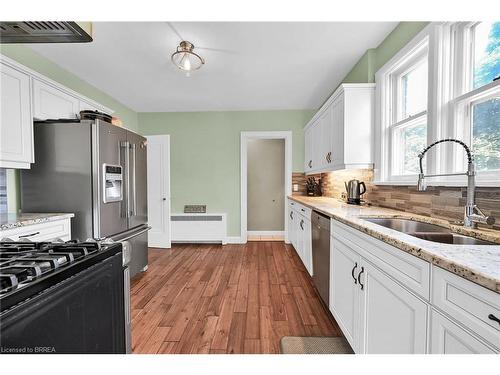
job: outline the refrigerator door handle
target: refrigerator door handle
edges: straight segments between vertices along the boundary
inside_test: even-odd
[[[152,227],[148,226],[147,227],[139,231],[133,233],[129,235],[124,238],[119,238],[121,239],[116,240],[116,242],[123,242],[127,241],[144,233],[150,230],[151,228]]]
[[[132,207],[131,216],[133,216],[137,215],[137,209],[136,188],[136,145],[132,143],[130,145],[132,152],[132,162],[131,186],[133,187],[133,191],[131,191],[132,201]]]
[[[122,201],[122,205],[121,216],[124,217],[130,217],[130,200],[129,202],[130,190],[129,184],[130,168],[129,157],[130,144],[128,141],[124,141],[119,145],[124,151],[124,185],[126,190],[125,197]]]

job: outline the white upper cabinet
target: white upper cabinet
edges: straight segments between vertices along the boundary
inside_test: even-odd
[[[7,57],[0,54],[0,148],[0,168],[9,168],[26,169],[30,168],[30,164],[34,162],[33,129],[33,120],[62,119],[72,119],[77,118],[81,110],[96,110],[112,115],[112,110],[57,83]]]
[[[0,94],[0,167],[5,168],[30,168],[30,165],[33,161],[33,145],[32,120],[30,98],[30,76],[6,64],[1,63]]]
[[[373,168],[373,134],[374,112],[374,84],[342,84],[319,110],[305,127],[305,173],[312,173],[324,172],[342,169]]]
[[[55,119],[70,119],[77,118],[80,108],[80,100],[62,90],[44,82],[34,79],[33,86],[34,118],[38,120]]]

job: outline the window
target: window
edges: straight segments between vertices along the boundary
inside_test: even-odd
[[[475,158],[476,181],[479,186],[500,186],[500,22],[464,22],[446,23],[432,23],[423,30],[376,73],[376,107],[375,179],[376,183],[401,184],[414,184],[419,171],[418,154],[430,143],[443,138],[454,138],[462,140],[471,147]],[[424,160],[424,171],[435,174],[448,174],[466,171],[467,161],[463,148],[454,144],[442,144],[427,154]],[[466,186],[465,176],[446,176],[429,180],[428,184],[456,186]]]
[[[384,97],[386,105],[384,113],[385,122],[383,131],[384,135],[382,142],[386,150],[383,171],[387,180],[396,181],[407,181],[419,172],[418,154],[424,149],[427,143],[427,113],[428,91],[428,38],[424,37],[413,46],[409,46],[396,57],[384,76]]]
[[[457,86],[454,99],[451,105],[455,122],[449,125],[451,129],[450,134],[465,141],[472,148],[475,158],[476,171],[481,172],[483,176],[500,171],[500,48],[500,22],[477,22],[473,23],[454,23],[455,44],[455,69],[453,73]],[[455,150],[455,154],[452,158],[454,172],[465,168],[465,158]]]

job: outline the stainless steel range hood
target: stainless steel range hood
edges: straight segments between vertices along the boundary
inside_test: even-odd
[[[12,22],[0,21],[0,43],[83,43],[92,41],[92,24],[88,22],[56,21],[10,21]]]

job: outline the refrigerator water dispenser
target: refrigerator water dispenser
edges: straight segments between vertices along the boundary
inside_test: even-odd
[[[106,203],[122,201],[123,199],[123,180],[122,167],[118,165],[103,164],[103,179],[104,183],[103,190],[103,202]]]

